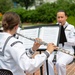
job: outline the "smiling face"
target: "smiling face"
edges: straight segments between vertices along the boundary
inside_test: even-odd
[[[60,23],[62,24],[60,25],[64,25],[67,19],[67,14],[66,16],[65,12],[59,11],[57,14],[57,22]]]

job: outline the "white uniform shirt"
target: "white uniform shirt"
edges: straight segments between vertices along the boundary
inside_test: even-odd
[[[74,30],[74,26],[70,24],[67,22],[66,22],[64,26],[65,30],[65,34],[66,36],[67,42],[74,42],[74,37],[71,37],[74,35],[72,34]],[[64,45],[64,49],[70,51],[71,54],[74,54],[74,48],[73,50],[72,46],[70,46],[65,43]],[[63,35],[63,34],[62,33],[62,35]],[[60,45],[60,44],[59,43],[59,45]]]
[[[25,75],[24,71],[25,72],[32,73],[33,72],[37,69],[44,63],[47,58],[46,54],[44,53],[36,55],[34,59],[30,59],[26,54],[25,49],[22,44],[18,41],[19,40],[13,37],[7,42],[4,52],[1,54],[4,54],[4,56],[2,55],[0,55],[0,68],[2,68],[7,69],[12,71],[13,75]],[[9,36],[12,36],[10,34],[3,32],[4,33],[0,33],[0,53],[1,53],[6,40]],[[16,42],[18,43],[13,43]]]
[[[75,46],[75,29],[72,29],[70,33],[69,40],[68,38],[69,42],[67,42],[68,45]]]
[[[71,36],[74,35],[72,33],[74,30],[74,26],[70,24],[67,22],[66,22],[64,26],[65,30],[66,38],[67,38],[67,42],[73,42],[74,40],[75,39]]]

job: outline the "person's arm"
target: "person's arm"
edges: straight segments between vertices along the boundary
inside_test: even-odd
[[[32,58],[32,55],[36,52],[31,49],[33,48],[27,48],[26,50],[25,48],[26,55],[30,58]]]
[[[32,58],[32,55],[36,52],[34,51],[38,50],[38,48],[39,48],[41,44],[40,43],[42,40],[38,38],[35,39],[35,40],[32,48],[28,48],[26,49],[26,53],[28,57]],[[38,43],[38,41],[39,41],[39,42]]]
[[[41,54],[37,54],[33,59],[30,59],[26,54],[24,49],[25,49],[21,43],[18,43],[16,44],[11,47],[10,46],[11,50],[10,52],[12,56],[15,61],[19,66],[20,68],[26,72],[28,72],[32,73],[38,69],[39,67],[40,69],[40,66],[44,65],[43,64],[49,56],[52,51],[56,48],[54,45],[50,44],[47,46],[47,51],[45,51],[45,52]]]
[[[68,30],[70,31],[66,31],[67,37],[67,42],[74,42],[75,38],[74,40],[74,27],[73,27]]]

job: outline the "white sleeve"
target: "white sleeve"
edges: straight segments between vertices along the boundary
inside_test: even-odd
[[[26,54],[29,58],[32,58],[32,55],[36,52],[31,49],[33,48],[29,48],[25,50]]]
[[[67,42],[74,42],[75,38],[74,40],[74,26],[71,25],[67,27],[65,31],[66,34]]]
[[[71,30],[68,35],[67,40],[69,42],[74,42],[75,41],[74,30],[75,29],[71,29]]]
[[[48,53],[49,55],[48,51],[47,53],[38,54],[32,59],[31,59],[26,55],[25,50],[25,49],[22,44],[18,43],[16,44],[15,45],[11,47],[10,46],[11,50],[10,52],[13,58],[20,67],[21,69],[29,73],[33,73],[35,71],[41,66],[43,65],[43,64],[46,60],[48,56],[46,54]]]

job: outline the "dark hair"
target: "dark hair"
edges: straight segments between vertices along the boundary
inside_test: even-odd
[[[15,27],[14,26],[18,25],[20,23],[20,19],[19,15],[14,12],[7,12],[3,15],[2,22],[2,26],[4,31],[11,30]]]
[[[65,10],[58,10],[57,13],[60,12],[64,12],[66,17],[67,16],[68,16]]]

